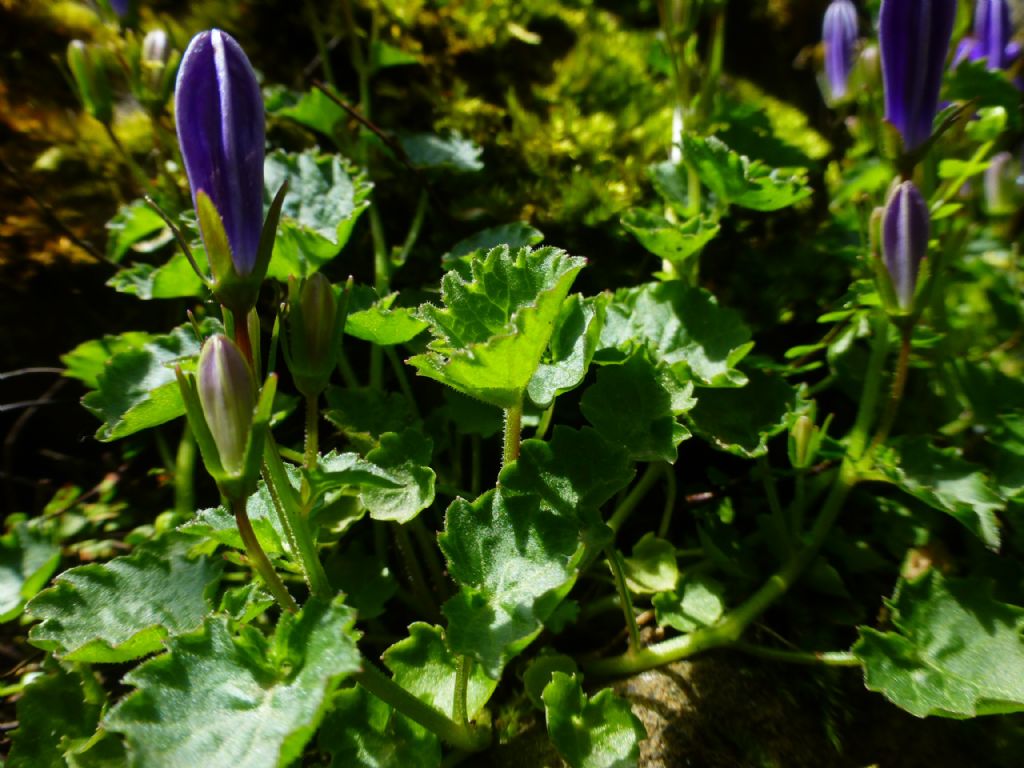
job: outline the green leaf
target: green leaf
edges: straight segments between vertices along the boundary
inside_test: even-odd
[[[392,487],[377,485],[368,485],[361,490],[361,498],[373,519],[397,522],[403,524],[410,521],[434,502],[435,471],[429,467],[433,448],[431,441],[415,430],[409,429],[400,433],[386,433],[380,437],[380,446],[366,455],[367,461],[384,470],[398,485]]]
[[[384,664],[392,671],[394,681],[421,700],[450,717],[454,717],[454,697],[457,667],[460,659],[448,648],[443,630],[439,627],[417,622],[409,626],[409,637],[393,645],[385,651],[382,657]],[[498,681],[487,676],[478,665],[474,665],[468,678],[467,697],[467,715],[471,721],[479,714],[497,687]]]
[[[734,152],[720,140],[714,137],[705,138],[683,135],[683,155],[685,163],[696,172],[702,183],[712,191],[723,204],[732,204],[760,211],[773,211],[788,207],[810,196],[812,191],[807,181],[805,168],[786,168],[772,169],[759,162]]]
[[[107,258],[118,263],[130,249],[142,252],[150,252],[167,243],[171,233],[167,232],[165,237],[153,238],[157,234],[165,232],[166,226],[161,217],[143,200],[135,200],[128,204],[121,206],[113,218],[107,222],[108,237],[106,251]],[[143,243],[148,238],[153,242]]]
[[[265,160],[264,199],[267,206],[286,180],[290,185],[282,207],[281,219],[268,272],[269,277],[285,281],[290,276],[308,276],[336,257],[348,240],[359,216],[368,206],[371,186],[364,175],[345,165],[340,156],[317,153],[311,150],[296,154],[274,151]]]
[[[135,331],[113,336],[108,336],[83,342],[67,353],[61,356],[61,361],[66,367],[65,376],[80,380],[88,389],[97,389],[99,385],[99,377],[105,371],[107,362],[119,353],[142,348],[156,337],[151,334]]]
[[[266,91],[266,110],[270,115],[289,119],[305,127],[323,134],[333,140],[335,133],[335,128],[339,122],[347,118],[347,113],[320,90],[315,88],[305,93],[300,94],[281,87],[272,87]]]
[[[628,450],[632,458],[638,461],[675,461],[679,444],[691,434],[675,417],[693,407],[692,384],[681,385],[670,370],[654,366],[643,352],[637,352],[621,365],[604,366],[598,373],[597,381],[586,390],[581,402],[582,413],[606,439],[620,444]]]
[[[124,681],[138,689],[120,702],[103,721],[106,728],[126,734],[134,767],[187,768],[207,764],[213,754],[218,763],[236,768],[284,768],[297,760],[319,724],[340,681],[361,667],[353,633],[354,613],[338,601],[329,605],[312,600],[297,614],[283,614],[273,637],[267,638],[253,628],[245,628],[239,638],[230,636],[225,618],[209,618],[199,632],[174,639],[169,643],[169,652],[141,665],[127,675]]]
[[[600,340],[600,334],[603,317],[603,302],[584,299],[576,293],[564,302],[555,323],[555,330],[550,343],[550,354],[547,360],[539,365],[527,388],[530,400],[539,407],[546,408],[560,395],[575,388],[583,381]]]
[[[424,331],[429,324],[415,316],[414,310],[404,307],[392,307],[399,296],[396,292],[377,300],[375,292],[371,288],[364,291],[354,291],[351,298],[345,328],[347,334],[380,346],[391,346],[408,342]]]
[[[443,309],[428,304],[421,307],[421,314],[431,324],[435,339],[428,346],[428,352],[407,361],[422,374],[498,407],[509,408],[520,404],[552,336],[556,319],[573,281],[586,262],[553,248],[511,250],[507,247],[498,247],[471,262],[472,278],[469,282],[455,271],[448,272],[442,280]]]
[[[328,387],[326,394],[329,409],[324,412],[329,421],[358,446],[367,446],[366,451],[377,445],[382,434],[388,432],[400,432],[409,426],[417,424],[417,419],[407,398],[402,395],[369,388],[344,389],[339,387]]]
[[[122,293],[135,296],[143,300],[180,298],[185,297],[199,297],[207,294],[206,286],[196,273],[185,255],[179,251],[174,253],[164,265],[156,266],[145,263],[136,263],[119,271],[108,280],[107,285]],[[207,261],[203,248],[194,248],[192,252],[197,265],[202,270],[207,270]]]
[[[607,309],[601,345],[628,351],[637,346],[647,347],[654,362],[662,362],[670,366],[682,382],[693,380],[698,386],[719,387],[743,386],[747,377],[735,368],[751,349],[750,332],[735,311],[721,308],[709,292],[674,281],[663,283],[654,283],[617,291]]]
[[[519,458],[502,469],[499,482],[506,493],[538,496],[548,507],[566,516],[578,516],[584,523],[587,509],[595,511],[610,498],[629,484],[635,473],[629,454],[619,445],[608,441],[589,426],[577,431],[560,425],[555,428],[550,442],[530,438],[521,443]]]
[[[320,749],[333,755],[329,768],[438,768],[441,764],[441,748],[439,740],[434,734],[406,717],[394,711],[390,706],[358,686],[338,692],[334,699],[332,712],[328,714],[319,732],[318,743]]]
[[[456,131],[444,137],[430,133],[418,133],[401,136],[398,141],[413,167],[425,169],[444,169],[460,172],[476,172],[482,170],[484,166],[481,158],[482,148],[474,142],[465,138]]]
[[[902,583],[891,606],[895,632],[883,632],[860,626],[860,638],[852,650],[865,667],[865,685],[917,717],[934,715],[957,718],[1024,711],[1024,608],[996,601],[992,596],[990,584],[972,580],[946,579],[935,569],[913,582]]]
[[[42,534],[28,522],[21,522],[13,526],[12,530],[0,538],[0,623],[9,621],[21,615],[27,601],[32,598],[43,588],[59,565],[61,556],[60,547],[49,537]]]
[[[184,546],[178,544],[163,552],[147,548],[125,557],[120,557],[103,564],[91,564],[70,569],[57,577],[52,587],[40,593],[25,609],[42,622],[31,630],[29,641],[67,661],[106,663],[121,662],[141,657],[161,649],[167,638],[195,630],[212,610],[211,596],[221,575],[221,563],[204,557],[188,560]]]
[[[591,698],[584,694],[578,676],[555,672],[543,695],[549,736],[560,754],[572,768],[628,768],[639,763],[639,743],[648,737],[643,724],[632,711],[628,701],[615,695],[610,689],[604,689]]]
[[[544,690],[550,682],[555,672],[561,672],[567,675],[576,675],[579,671],[577,664],[571,657],[553,652],[549,649],[544,649],[530,661],[523,674],[523,682],[525,691],[531,702],[538,710],[543,711],[544,705],[542,697]]]
[[[695,432],[717,448],[744,458],[753,458],[767,454],[769,439],[788,429],[800,407],[800,393],[780,377],[768,375],[756,369],[749,372],[747,384],[740,389],[703,389],[699,391],[696,406],[687,415]]]
[[[504,245],[514,250],[539,244],[544,238],[543,233],[527,223],[519,221],[482,230],[467,238],[460,241],[447,253],[442,256],[442,263],[456,261],[472,255],[479,251],[487,251]]]
[[[382,41],[374,40],[370,50],[370,66],[375,70],[418,63],[419,59],[414,55]]]
[[[720,225],[702,217],[693,217],[681,223],[673,223],[663,217],[641,209],[632,209],[623,216],[621,221],[624,228],[631,233],[646,250],[655,255],[676,265],[681,265],[703,249],[720,232]]]
[[[444,532],[438,539],[448,563],[450,574],[461,587],[460,592],[446,603],[443,610],[449,621],[448,637],[452,650],[476,658],[490,677],[497,680],[505,664],[528,645],[540,632],[546,619],[571,587],[583,552],[576,518],[547,509],[536,496],[511,496],[500,487],[486,493],[473,502],[457,498],[448,508]]]
[[[894,459],[881,465],[884,474],[905,492],[933,508],[952,516],[993,550],[998,550],[1001,538],[998,520],[995,513],[1005,507],[1005,503],[993,489],[978,467],[964,460],[955,448],[940,449],[930,444],[925,437],[906,439],[894,442]]]
[[[679,573],[674,546],[666,540],[657,538],[653,533],[648,532],[634,545],[631,556],[623,559],[625,577],[630,590],[636,594],[651,594],[673,590],[679,578]]]
[[[39,676],[26,686],[17,704],[18,728],[11,735],[11,749],[6,762],[7,768],[67,768],[69,755],[84,748],[95,733],[104,702],[101,689],[94,681],[90,685],[82,671],[57,666],[52,672]]]
[[[683,632],[691,632],[699,628],[712,625],[718,621],[724,613],[725,609],[723,585],[712,577],[702,574],[686,574],[678,588],[655,595],[652,600],[656,613],[658,624],[664,627],[671,627]]]
[[[256,492],[246,500],[246,511],[260,545],[270,557],[286,554],[287,550],[287,535],[281,523],[269,491],[264,482],[260,480]],[[189,535],[206,537],[222,545],[239,550],[245,550],[233,513],[223,506],[199,510],[193,519],[180,526],[178,530]],[[299,488],[300,474],[296,468],[288,468],[290,480],[295,488]]]
[[[378,447],[369,452],[364,459],[353,453],[329,454],[319,461],[317,469],[309,472],[309,480],[315,496],[323,496],[338,489],[347,488],[355,491],[374,519],[403,523],[408,522],[433,503],[435,474],[429,466],[432,453],[432,442],[416,430],[408,429],[400,433],[386,433],[381,435]]]
[[[1007,75],[1001,71],[989,71],[984,61],[973,62],[963,61],[948,75],[948,98],[959,101],[976,101],[978,107],[1002,107],[1005,111],[1011,128],[1018,129],[1021,123],[1019,111],[1020,93]]]
[[[83,405],[104,421],[96,434],[98,440],[109,442],[172,420],[184,414],[185,410],[173,369],[176,364],[187,366],[199,354],[200,344],[191,326],[180,326],[168,335],[154,337],[141,346],[116,352],[97,377],[97,389],[85,395]],[[203,325],[203,332],[212,331],[214,325]]]

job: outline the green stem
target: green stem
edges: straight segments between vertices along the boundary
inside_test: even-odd
[[[425,187],[420,191],[413,217],[405,240],[395,260],[398,266],[405,264],[418,238],[428,207],[429,199],[429,195]]]
[[[505,424],[503,446],[503,467],[514,461],[518,458],[520,450],[522,421],[524,406],[521,400],[516,405],[505,410]]]
[[[662,468],[661,463],[649,463],[640,479],[614,511],[608,522],[610,528],[617,533],[639,503],[653,487],[657,481],[657,477]]]
[[[629,636],[629,654],[635,654],[641,647],[641,641],[632,602],[625,577],[624,568],[620,553],[612,544],[604,549],[612,574],[618,596],[623,612]]]
[[[658,537],[663,539],[667,537],[669,530],[676,502],[677,494],[677,483],[675,473],[672,465],[665,464],[666,492],[666,497],[661,520],[658,531]]]
[[[775,479],[772,473],[770,464],[767,457],[763,456],[758,459],[758,473],[760,474],[765,494],[771,514],[783,536],[787,555],[791,550],[792,540],[789,523],[786,513],[781,504]]]
[[[743,603],[731,611],[718,623],[617,657],[597,660],[583,666],[587,674],[603,677],[629,675],[686,658],[707,649],[736,643],[749,625],[790,588],[814,558],[831,529],[849,492],[858,480],[855,463],[848,457],[843,463],[831,492],[813,528],[807,544],[796,553],[751,596]]]
[[[440,613],[434,596],[429,589],[425,576],[408,532],[402,524],[394,523],[392,527],[395,538],[395,543],[406,571],[409,581],[409,585],[422,609],[426,611],[432,619],[440,619]]]
[[[364,661],[362,670],[354,675],[354,679],[368,691],[401,713],[434,733],[451,746],[468,752],[477,752],[487,747],[491,740],[490,730],[457,723],[438,710],[417,698],[382,673],[370,661]]]
[[[148,178],[115,134],[112,127],[109,123],[103,123],[104,128],[108,137],[125,162],[134,180],[139,186],[141,191],[153,197],[157,196]]]
[[[864,455],[867,449],[870,430],[876,411],[881,388],[881,379],[888,350],[888,320],[880,313],[876,317],[873,326],[874,338],[855,423],[850,434],[846,454],[855,461],[859,461]]]
[[[772,648],[744,642],[738,642],[729,647],[751,655],[775,661],[805,665],[819,665],[841,667],[860,667],[862,662],[853,654],[846,651],[818,652],[795,651]]]
[[[186,420],[176,455],[174,477],[175,501],[175,509],[180,514],[190,515],[195,511],[194,480],[196,456],[196,443]]]
[[[294,488],[289,481],[286,469],[276,444],[268,434],[266,449],[264,453],[264,478],[273,503],[282,525],[288,535],[307,581],[313,594],[324,599],[330,599],[333,593],[330,584],[318,555],[315,539]]]
[[[298,606],[284,585],[258,541],[246,511],[245,499],[230,501],[233,510],[237,526],[250,562],[259,574],[274,597],[283,609],[289,612],[294,613],[298,611]]]
[[[911,349],[911,334],[909,330],[901,330],[901,340],[898,358],[892,382],[890,396],[887,402],[885,411],[871,444],[872,449],[883,443],[888,436],[895,422],[903,396],[907,379]]]
[[[447,588],[447,583],[441,561],[438,555],[436,536],[432,536],[423,522],[421,515],[410,521],[409,525],[423,555],[435,592],[439,595],[445,595]]]
[[[318,53],[325,81],[333,87],[335,83],[332,69],[329,58],[329,54],[323,32],[323,27],[317,15],[314,5],[310,0],[306,0],[305,5],[305,9],[310,27]]]
[[[472,657],[463,655],[458,658],[456,669],[455,687],[453,701],[453,712],[455,722],[464,727],[468,724],[467,708],[468,686],[472,665]]]
[[[403,365],[393,346],[384,347],[384,352],[388,359],[394,372],[400,388],[409,403],[413,413],[418,420],[421,416],[413,391]]]
[[[309,472],[317,467],[319,436],[319,415],[318,396],[311,396],[306,398],[305,440],[303,458],[303,466]]]

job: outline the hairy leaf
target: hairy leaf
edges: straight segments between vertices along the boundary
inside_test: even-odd
[[[359,669],[360,659],[353,635],[354,613],[341,603],[326,604],[312,600],[297,614],[283,614],[271,639],[248,627],[239,638],[230,636],[226,619],[210,617],[199,632],[172,640],[167,653],[143,664],[124,678],[137,689],[109,712],[103,724],[109,729],[126,734],[134,767],[188,768],[207,764],[213,754],[219,763],[237,768],[284,768],[297,760],[325,714],[332,693],[346,676]]]
[[[627,212],[622,219],[623,227],[632,234],[643,247],[651,253],[676,265],[681,265],[700,252],[720,232],[720,225],[698,216],[681,223],[673,223],[663,217],[641,209],[634,209]]]
[[[408,360],[420,373],[442,382],[469,395],[503,408],[513,407],[520,403],[550,341],[557,316],[572,284],[584,261],[553,248],[511,250],[507,247],[499,247],[472,261],[472,280],[466,280],[455,271],[448,272],[442,280],[443,309],[430,305],[421,306],[421,314],[431,325],[435,338],[428,346],[428,352]]]
[[[738,387],[746,383],[746,376],[735,368],[752,348],[749,330],[732,310],[721,308],[709,292],[674,282],[654,283],[617,291],[608,307],[601,340],[604,347],[628,350],[637,346],[647,347],[654,361],[670,365],[681,381],[692,381],[701,387]]]
[[[21,615],[27,601],[32,598],[43,588],[59,565],[61,556],[60,548],[54,541],[28,522],[22,521],[13,526],[11,531],[0,538],[0,623],[9,621]]]
[[[585,300],[578,294],[569,297],[563,304],[555,324],[556,329],[551,339],[549,359],[539,365],[528,386],[528,394],[532,402],[542,408],[548,407],[556,397],[577,387],[583,380],[599,343],[601,326],[603,319],[603,301]]]
[[[167,638],[195,630],[212,610],[210,596],[220,576],[221,564],[204,557],[188,559],[184,546],[178,544],[168,550],[143,549],[129,556],[117,558],[106,563],[76,567],[59,575],[51,588],[40,593],[25,609],[33,616],[43,621],[30,632],[30,642],[68,661],[101,662],[120,662],[140,657],[161,649]]]

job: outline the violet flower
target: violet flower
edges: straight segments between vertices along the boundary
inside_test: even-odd
[[[858,25],[857,12],[852,0],[832,0],[824,16],[822,34],[825,57],[825,70],[829,85],[831,96],[837,99],[846,95],[850,73],[854,62],[855,46],[858,35]]]
[[[893,188],[886,203],[882,217],[882,247],[884,262],[890,277],[897,301],[901,310],[908,312],[912,310],[920,266],[927,253],[930,230],[930,218],[927,204],[912,181],[904,181]]]
[[[110,8],[116,13],[118,17],[123,18],[129,14],[132,4],[132,0],[109,0]]]
[[[930,137],[934,119],[938,111],[939,92],[956,14],[956,0],[882,0],[879,19],[879,34],[885,95],[885,116],[901,133],[906,151],[915,150]]]
[[[208,197],[220,219],[229,249],[230,263],[239,277],[248,277],[256,267],[263,224],[263,180],[265,125],[264,105],[254,71],[243,50],[231,36],[220,30],[211,30],[195,35],[182,58],[175,89],[175,106],[178,138],[195,205],[200,218],[202,235],[216,280],[219,264],[225,264],[221,237],[205,221],[200,195]]]
[[[954,66],[965,60],[974,61],[984,60],[988,69],[994,71],[1008,68],[1020,54],[1020,46],[1011,41],[1013,30],[1010,6],[1007,0],[978,0],[975,10],[973,33],[959,44],[954,61]]]

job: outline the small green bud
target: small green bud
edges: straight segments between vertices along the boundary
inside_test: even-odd
[[[297,387],[306,397],[315,397],[324,389],[336,363],[341,331],[341,320],[339,316],[339,301],[329,281],[321,273],[315,273],[300,283],[292,279],[289,284],[288,343],[287,347],[288,363]]]
[[[113,115],[113,102],[112,93],[106,68],[102,58],[96,49],[90,49],[82,40],[74,40],[68,45],[67,62],[80,99],[87,113],[100,122],[109,125]]]
[[[244,473],[246,453],[252,428],[256,403],[255,383],[247,362],[236,345],[224,335],[216,335],[207,340],[202,349],[198,370],[198,394],[204,416],[217,448],[223,469],[227,474],[239,476]]]
[[[816,426],[816,404],[811,400],[810,410],[800,415],[793,424],[790,430],[788,446],[788,452],[791,465],[796,469],[803,470],[810,468],[816,460],[823,440],[828,430],[831,420],[831,415],[827,417],[821,427]]]

